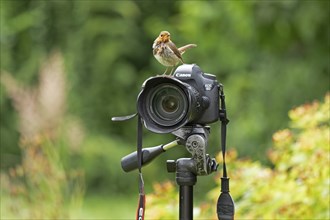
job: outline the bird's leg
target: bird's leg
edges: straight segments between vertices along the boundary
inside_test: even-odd
[[[172,76],[173,70],[174,72],[174,68],[173,66],[169,75],[170,76]]]
[[[166,74],[168,70],[168,66],[163,74],[163,75],[167,75]]]

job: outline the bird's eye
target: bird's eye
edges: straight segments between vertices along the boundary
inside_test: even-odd
[[[159,36],[163,37],[163,34],[162,34]]]

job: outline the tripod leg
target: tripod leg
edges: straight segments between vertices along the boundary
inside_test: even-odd
[[[180,205],[179,210],[179,219],[182,220],[192,220],[193,218],[193,186],[181,185],[180,186],[180,190],[179,194],[180,198],[179,201]]]

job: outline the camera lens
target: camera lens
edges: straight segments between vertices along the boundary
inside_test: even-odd
[[[186,116],[188,108],[188,101],[184,91],[180,88],[172,84],[160,84],[151,90],[147,98],[147,107],[148,105],[147,111],[151,118],[154,122],[163,126],[172,126],[176,124],[182,120]]]
[[[137,105],[138,112],[142,119],[144,124],[147,129],[156,133],[170,133],[180,128],[195,119],[202,111],[202,99],[198,91],[192,86],[173,77],[161,76],[148,78],[143,84],[143,88],[138,96]]]

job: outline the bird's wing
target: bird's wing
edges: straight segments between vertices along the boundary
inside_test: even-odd
[[[154,50],[155,48],[155,47],[159,44],[157,40],[158,39],[156,39],[153,44],[152,47]]]
[[[175,44],[171,41],[167,42],[168,47],[173,51],[173,52],[181,61],[183,64],[183,60],[180,52],[177,48]]]
[[[179,48],[178,49],[181,54],[182,54],[188,49],[193,48],[198,46],[195,44],[189,44],[184,46],[183,46]]]
[[[153,51],[153,55],[155,55],[160,48],[160,43],[156,40],[155,40],[152,46]]]
[[[153,55],[157,54],[158,48],[157,47],[153,47]]]

